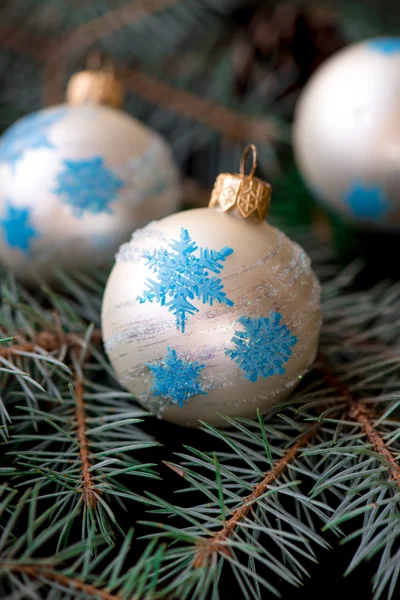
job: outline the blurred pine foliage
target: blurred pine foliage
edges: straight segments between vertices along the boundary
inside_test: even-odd
[[[158,131],[170,142],[177,162],[185,174],[208,189],[219,172],[235,170],[245,144],[252,142],[258,145],[260,175],[285,188],[285,194],[276,195],[272,210],[291,224],[311,222],[311,206],[309,198],[300,212],[292,196],[298,196],[298,178],[293,173],[293,161],[290,149],[290,124],[297,97],[307,79],[320,62],[349,41],[369,35],[396,32],[400,24],[400,15],[396,9],[396,2],[371,0],[360,2],[332,1],[197,0],[2,0],[0,7],[0,130],[7,128],[16,118],[47,105],[62,102],[68,77],[85,65],[88,56],[94,49],[112,58],[126,85],[126,110]]]

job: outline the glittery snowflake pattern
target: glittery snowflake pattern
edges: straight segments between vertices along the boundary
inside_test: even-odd
[[[386,216],[390,209],[390,202],[382,188],[379,185],[373,186],[364,185],[358,181],[354,181],[351,186],[345,197],[345,201],[355,216],[366,219],[380,219]]]
[[[13,169],[27,150],[38,148],[55,148],[49,139],[49,128],[65,115],[65,109],[57,109],[59,110],[43,111],[29,115],[19,120],[5,132],[1,138],[0,145],[0,162],[8,163]]]
[[[234,303],[225,294],[220,278],[208,275],[210,271],[219,274],[223,268],[223,263],[229,255],[233,254],[233,249],[225,247],[218,251],[199,247],[191,239],[187,229],[181,228],[180,239],[170,241],[169,246],[173,252],[163,249],[144,253],[148,265],[153,272],[157,274],[159,280],[147,279],[146,284],[148,289],[137,299],[142,303],[155,300],[175,315],[177,328],[184,332],[187,315],[192,315],[199,310],[191,301],[197,299],[212,306],[214,300],[232,307]],[[193,255],[199,248],[199,256]]]
[[[6,205],[6,212],[4,216],[0,221],[0,227],[2,228],[5,239],[9,246],[20,250],[27,255],[30,249],[31,240],[39,236],[37,232],[32,225],[30,220],[31,214],[31,210],[28,208],[19,208],[13,205],[8,201]]]
[[[181,408],[187,400],[192,397],[198,395],[208,395],[202,388],[199,380],[200,372],[205,366],[196,362],[190,362],[177,355],[176,351],[168,347],[166,357],[156,364],[147,364],[153,375],[153,384],[151,391],[156,396],[160,396],[168,400],[173,404],[178,404]]]
[[[71,206],[75,216],[81,217],[86,213],[98,214],[106,212],[111,214],[111,209],[109,205],[116,200],[118,193],[124,182],[120,179],[109,169],[104,164],[104,159],[99,156],[84,160],[63,160],[63,170],[58,174],[57,181],[58,184],[54,192],[58,194],[64,202]]]
[[[243,331],[235,331],[232,340],[235,347],[227,350],[225,354],[235,361],[244,372],[244,378],[254,382],[260,377],[266,378],[273,375],[281,375],[285,373],[284,365],[289,359],[292,353],[292,349],[296,344],[298,340],[283,321],[281,313],[272,311],[267,317],[257,317],[253,318],[242,316],[238,321],[243,327]]]
[[[384,37],[382,38],[378,38],[369,42],[369,47],[375,51],[388,56],[395,54],[400,53],[400,37]]]

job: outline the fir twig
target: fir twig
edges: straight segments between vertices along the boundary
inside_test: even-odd
[[[22,287],[17,291],[11,285],[4,296],[9,302],[2,307],[4,314],[0,314],[0,326],[7,331],[15,327],[20,333],[20,342],[0,348],[8,358],[0,356],[1,360],[13,367],[11,360],[22,361],[26,372],[14,370],[7,366],[7,370],[19,378],[24,392],[30,392],[31,402],[26,406],[13,406],[21,394],[10,381],[5,387],[8,412],[0,411],[8,435],[8,421],[12,418],[13,430],[9,442],[5,474],[14,471],[19,487],[36,485],[38,499],[57,498],[58,511],[50,516],[57,521],[66,515],[67,520],[59,535],[59,548],[64,547],[68,540],[72,526],[76,519],[82,519],[82,538],[87,537],[92,529],[100,531],[109,544],[113,543],[115,529],[122,531],[110,506],[111,499],[120,504],[125,500],[140,500],[140,495],[123,485],[120,479],[135,476],[154,478],[153,463],[143,463],[133,458],[132,452],[155,445],[152,439],[135,427],[147,413],[131,404],[129,394],[107,387],[104,373],[111,372],[97,346],[101,337],[100,330],[89,325],[84,336],[85,321],[79,314],[92,315],[95,310],[91,306],[89,290],[97,290],[97,282],[80,276],[85,282],[86,289],[77,281],[60,274],[69,294],[64,298],[47,288],[46,292],[51,304],[49,311],[43,311]],[[103,383],[90,382],[91,375],[99,372],[101,367]],[[41,394],[32,393],[24,381],[28,378],[30,383],[39,387]],[[31,371],[40,384],[26,374]],[[24,318],[25,311],[30,321]]]
[[[257,499],[265,493],[269,485],[277,480],[282,473],[296,457],[301,449],[309,442],[318,429],[318,425],[307,431],[297,440],[273,466],[265,475],[262,481],[256,485],[252,493],[245,497],[242,503],[235,511],[219,532],[215,533],[211,538],[201,538],[198,543],[198,550],[193,563],[195,567],[203,567],[210,563],[213,554],[225,554],[229,552],[226,543],[227,539],[233,535],[239,522],[243,520],[252,509]]]
[[[4,563],[0,566],[5,570],[8,570],[13,573],[19,573],[27,576],[33,579],[43,580],[47,582],[53,582],[62,586],[67,589],[79,592],[83,592],[86,596],[93,597],[103,600],[122,600],[120,596],[112,594],[105,590],[99,589],[95,586],[84,582],[79,579],[69,577],[63,574],[42,566],[28,565],[16,565]]]
[[[234,110],[217,102],[175,87],[151,76],[138,69],[131,69],[126,74],[124,80],[127,88],[147,101],[177,114],[182,117],[190,118],[221,134],[232,142],[242,142],[248,140],[258,141],[263,144],[281,141],[282,135],[278,126],[275,122],[267,118],[249,116],[242,112]]]
[[[344,421],[347,413],[349,418],[360,425],[368,441],[371,445],[382,457],[386,462],[388,466],[391,478],[400,485],[400,466],[398,460],[386,445],[382,437],[376,430],[373,425],[375,418],[374,410],[372,406],[368,406],[365,401],[361,402],[359,397],[351,391],[349,387],[340,380],[334,370],[325,356],[320,352],[318,356],[318,361],[321,366],[321,370],[324,378],[328,385],[338,391],[339,395],[344,397],[347,401],[346,412],[343,416]]]
[[[305,431],[302,423],[297,424],[298,430],[294,440],[286,435],[286,428],[294,424],[288,416],[273,420],[260,418],[258,426],[249,420],[223,417],[233,430],[222,432],[204,423],[204,428],[215,440],[226,444],[227,450],[211,454],[188,447],[189,454],[178,454],[184,460],[179,464],[168,464],[189,486],[185,491],[199,491],[206,497],[206,503],[187,508],[171,504],[159,497],[149,495],[154,512],[188,521],[188,527],[158,522],[144,522],[157,528],[158,533],[147,537],[166,537],[175,540],[166,553],[163,579],[159,580],[166,583],[165,592],[178,597],[187,593],[194,600],[203,600],[210,594],[218,594],[218,583],[223,567],[230,567],[245,598],[261,598],[260,588],[264,587],[274,594],[280,594],[273,584],[259,574],[258,569],[266,567],[293,585],[300,585],[302,577],[307,573],[303,560],[315,560],[311,544],[315,543],[323,547],[328,546],[317,532],[313,520],[326,519],[321,509],[323,505],[304,496],[298,487],[300,482],[295,478],[298,472],[314,478],[311,468],[299,464],[300,451],[319,432],[320,424],[314,424]],[[296,512],[288,511],[280,501],[285,497],[291,497],[297,508]],[[307,526],[300,518],[302,511],[306,517]],[[275,544],[279,550],[278,555],[272,550]],[[266,463],[269,469],[261,468]],[[280,457],[274,461],[273,455]]]
[[[13,355],[17,355],[21,353],[32,353],[40,349],[46,352],[54,352],[60,350],[65,345],[69,351],[76,349],[81,349],[84,339],[74,334],[67,334],[63,333],[62,337],[58,334],[52,331],[48,331],[44,330],[39,332],[32,341],[19,341],[17,336],[10,339],[17,342],[9,346],[0,347],[0,356],[7,358]],[[94,343],[99,343],[101,340],[101,333],[100,329],[93,329],[90,340]]]
[[[54,64],[64,56],[71,58],[71,54],[85,53],[88,49],[104,35],[109,35],[123,26],[132,25],[142,19],[155,14],[183,1],[184,0],[129,0],[123,4],[117,7],[110,6],[108,11],[101,15],[89,20],[64,36],[60,40],[25,32],[23,29],[11,27],[0,27],[0,36],[2,45],[12,50],[23,54],[27,53],[40,61],[48,61]]]
[[[0,490],[0,516],[8,516],[7,524],[0,537],[0,598],[29,598],[33,599],[67,597],[72,599],[95,598],[103,600],[153,599],[158,583],[158,572],[163,559],[163,548],[150,543],[133,567],[127,565],[132,536],[132,530],[128,533],[119,550],[110,558],[110,547],[101,548],[101,537],[90,535],[87,540],[68,546],[63,550],[48,555],[44,550],[46,546],[65,524],[66,517],[50,527],[43,527],[48,515],[55,511],[54,506],[38,515],[38,503],[37,494],[28,489],[20,498],[15,490],[2,486]],[[23,526],[24,517],[28,518],[29,528]]]
[[[79,451],[81,459],[82,469],[82,491],[84,503],[92,509],[95,507],[96,501],[96,497],[100,492],[96,490],[93,478],[90,469],[92,465],[91,465],[89,457],[89,446],[86,431],[86,417],[85,406],[83,396],[83,385],[80,377],[76,375],[75,387],[76,409],[76,419],[77,433],[79,445]]]
[[[58,51],[54,57],[49,56],[50,61],[57,59],[62,55],[66,55],[70,58],[72,53],[83,53],[102,37],[120,29],[122,23],[124,26],[131,25],[144,18],[147,18],[172,6],[183,2],[183,0],[130,0],[117,7],[109,6],[109,10],[100,16],[85,23],[74,29],[61,44]]]

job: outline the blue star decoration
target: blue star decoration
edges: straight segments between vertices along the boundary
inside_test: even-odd
[[[56,110],[46,110],[31,114],[19,120],[6,131],[0,139],[0,162],[7,163],[14,169],[18,162],[27,150],[38,148],[54,148],[54,146],[50,141],[48,135],[49,128],[65,115],[65,109],[58,109]]]
[[[244,316],[240,317],[238,321],[243,327],[243,331],[235,331],[232,340],[234,347],[226,350],[225,354],[235,361],[244,372],[244,378],[254,382],[260,377],[266,378],[276,374],[281,375],[285,373],[284,365],[289,359],[292,354],[292,349],[298,341],[297,337],[291,333],[290,329],[284,324],[280,313],[272,311],[267,317],[257,317],[253,318]]]
[[[29,254],[31,241],[34,238],[39,237],[39,235],[31,223],[31,209],[27,208],[18,208],[7,201],[6,206],[6,212],[2,219],[0,219],[0,225],[3,231],[4,237],[9,246],[20,250],[25,254]]]
[[[173,404],[178,404],[181,408],[187,400],[192,397],[198,395],[208,395],[202,388],[199,380],[200,372],[205,366],[196,362],[191,362],[187,361],[177,354],[175,350],[168,347],[166,356],[157,364],[147,364],[153,375],[153,385],[150,391],[156,396],[160,396],[167,399]]]
[[[53,191],[60,196],[63,201],[71,206],[75,216],[82,217],[85,212],[95,214],[112,212],[109,205],[117,198],[120,188],[124,186],[124,182],[120,179],[109,169],[104,164],[104,159],[100,156],[96,156],[85,160],[63,160],[63,170],[57,176],[57,186]]]
[[[371,49],[385,55],[389,56],[395,54],[400,53],[400,37],[381,37],[383,38],[378,38],[370,41],[368,44]]]
[[[217,274],[222,271],[226,258],[233,253],[233,248],[225,247],[218,251],[199,247],[191,239],[187,229],[181,228],[179,240],[172,240],[168,245],[173,252],[165,249],[160,249],[153,252],[145,252],[144,255],[147,260],[147,265],[157,276],[157,281],[148,278],[146,282],[147,290],[137,298],[141,303],[155,300],[175,315],[177,328],[184,332],[187,315],[192,315],[199,310],[191,301],[197,299],[212,306],[214,300],[232,307],[234,302],[226,297],[221,279],[210,275],[210,271]],[[199,249],[199,257],[193,254]]]
[[[364,185],[358,181],[353,181],[345,196],[345,202],[350,208],[353,214],[359,218],[376,220],[381,219],[388,213],[391,207],[391,204],[384,191],[379,185]]]

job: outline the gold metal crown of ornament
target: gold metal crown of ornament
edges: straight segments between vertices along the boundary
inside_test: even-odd
[[[236,209],[243,218],[264,221],[268,213],[270,205],[272,193],[272,189],[270,184],[253,176],[257,166],[257,151],[255,146],[252,144],[246,147],[241,158],[239,174],[225,173],[220,174],[216,179],[209,204],[210,207],[219,207],[225,212]],[[253,161],[252,168],[249,175],[245,175],[245,164],[251,149],[253,153]]]
[[[66,96],[67,100],[70,105],[78,105],[90,103],[105,105],[115,108],[121,108],[123,101],[123,87],[121,81],[116,75],[114,65],[110,59],[106,59],[98,53],[93,52],[88,56],[87,63],[87,69],[76,73],[72,76],[68,84]]]

